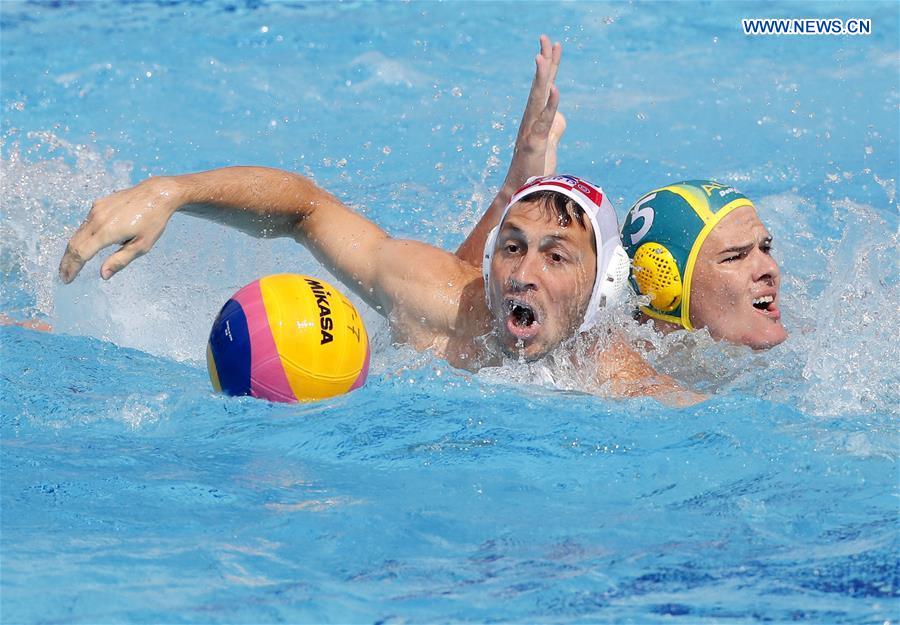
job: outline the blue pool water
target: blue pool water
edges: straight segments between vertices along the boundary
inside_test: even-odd
[[[896,363],[898,315],[898,5],[894,3],[562,3],[31,3],[0,1],[2,108],[1,311],[54,324],[53,334],[0,327],[0,621],[7,623],[188,622],[748,622],[894,623],[900,620],[898,513],[900,369]],[[783,272],[783,310],[790,341],[764,354],[712,343],[704,333],[660,338],[634,326],[627,331],[656,344],[646,355],[657,367],[712,395],[710,401],[679,411],[648,400],[616,400],[536,385],[528,369],[514,366],[473,375],[392,343],[385,322],[363,309],[374,345],[370,382],[359,392],[315,404],[288,406],[212,394],[203,361],[208,324],[232,291],[261,275],[286,270],[329,277],[306,252],[288,241],[256,241],[179,214],[154,250],[107,284],[98,279],[96,261],[69,287],[54,279],[64,244],[96,198],[149,176],[237,164],[262,164],[304,172],[393,233],[453,249],[463,239],[505,172],[541,31],[564,41],[559,88],[570,127],[560,152],[560,168],[604,184],[621,214],[641,193],[663,182],[704,176],[730,182],[754,198],[774,237]],[[742,17],[859,17],[873,20],[867,37],[744,37]]]

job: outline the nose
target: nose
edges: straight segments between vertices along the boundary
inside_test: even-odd
[[[752,268],[754,281],[766,281],[774,284],[778,280],[780,271],[777,263],[770,253],[765,253],[757,247],[754,251],[755,261]]]
[[[511,272],[509,277],[510,287],[517,291],[532,290],[537,289],[537,279],[539,272],[543,271],[543,261],[539,254],[533,253],[529,252],[516,259],[516,263]]]

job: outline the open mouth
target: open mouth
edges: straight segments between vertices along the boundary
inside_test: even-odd
[[[509,314],[512,319],[514,324],[519,327],[529,327],[536,321],[536,317],[532,308],[528,305],[516,302],[509,302],[508,305]]]
[[[775,302],[775,295],[764,295],[756,298],[752,300],[753,307],[759,312],[776,320],[780,318],[780,312]]]
[[[758,310],[763,311],[768,311],[772,306],[774,302],[774,296],[769,295],[756,298],[752,301],[752,305]]]
[[[775,302],[775,297],[771,295],[764,295],[761,297],[757,297],[753,302],[753,307],[757,310],[768,310]]]
[[[520,339],[527,339],[532,337],[537,334],[540,324],[539,316],[535,310],[529,304],[515,300],[506,300],[507,318],[507,328],[512,335]]]

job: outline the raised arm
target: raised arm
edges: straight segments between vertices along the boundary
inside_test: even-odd
[[[559,43],[552,44],[547,36],[541,35],[540,40],[540,53],[535,57],[536,70],[523,117],[520,124],[512,159],[504,183],[488,209],[455,254],[460,258],[473,265],[480,267],[485,240],[491,229],[496,225],[502,211],[516,190],[525,184],[528,178],[555,173],[556,165],[556,146],[565,129],[565,118],[557,111],[559,95],[554,83],[561,58],[561,47]]]

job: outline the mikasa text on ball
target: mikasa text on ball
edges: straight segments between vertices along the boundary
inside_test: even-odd
[[[346,393],[362,386],[367,377],[370,355],[368,337],[362,320],[352,303],[330,284],[312,277],[294,274],[278,274],[262,278],[244,287],[225,303],[213,324],[207,348],[207,363],[213,388],[231,395],[247,395],[279,402],[311,401]]]

